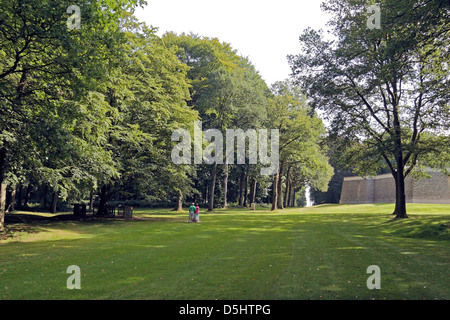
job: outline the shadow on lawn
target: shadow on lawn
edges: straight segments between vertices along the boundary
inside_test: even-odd
[[[394,220],[386,222],[386,225],[389,226],[389,234],[406,238],[426,239],[431,240],[450,240],[450,221],[438,217],[437,218],[424,220],[424,219],[415,218],[411,218],[404,220]]]
[[[129,219],[125,219],[121,217],[89,215],[82,217],[76,216],[72,214],[56,214],[52,216],[47,216],[32,214],[12,213],[14,214],[5,214],[5,225],[23,224],[36,225],[52,223],[59,222],[90,222],[113,221],[168,221],[175,220],[174,218],[154,217],[147,217],[143,216],[139,217],[134,217]]]
[[[37,224],[49,222],[68,221],[78,221],[81,219],[73,215],[65,214],[56,214],[53,216],[46,216],[35,214],[28,214],[16,213],[8,214],[8,212],[5,216],[5,225],[18,224]]]
[[[44,227],[50,226],[54,224],[63,223],[76,223],[105,226],[115,222],[123,222],[127,223],[134,222],[155,222],[174,221],[174,218],[152,217],[134,217],[130,219],[124,219],[120,217],[104,216],[98,216],[88,215],[83,217],[79,217],[72,214],[38,215],[40,214],[24,213],[7,213],[5,216],[5,227],[3,231],[0,231],[0,240],[6,240],[15,238],[18,234],[34,234],[42,232]],[[111,233],[110,228],[108,232]]]
[[[80,219],[72,215],[65,214],[61,214],[52,216],[45,216],[36,214],[8,213],[5,216],[5,226],[4,230],[0,231],[0,240],[6,240],[11,238],[15,238],[19,234],[35,234],[43,231],[42,230],[41,226],[51,223],[65,221],[79,221]]]

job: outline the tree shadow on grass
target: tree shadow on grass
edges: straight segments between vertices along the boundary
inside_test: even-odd
[[[41,232],[42,230],[41,226],[52,223],[56,222],[67,221],[76,221],[80,219],[72,215],[65,214],[61,214],[52,216],[46,216],[37,214],[15,213],[6,213],[5,216],[5,225],[4,229],[0,231],[0,241],[5,240],[12,239],[16,237],[20,234],[35,234]]]
[[[16,213],[8,214],[8,212],[5,216],[5,225],[22,224],[31,224],[29,225],[44,223],[48,222],[69,221],[74,221],[81,219],[73,215],[65,214],[56,214],[52,216],[47,216],[35,214]]]
[[[28,233],[26,234],[38,233],[42,230],[38,227],[30,225],[13,225],[11,226],[7,226],[3,229],[5,230],[0,231],[0,241],[14,238],[19,234]]]
[[[428,240],[450,240],[450,221],[439,217],[432,219],[417,219],[413,218],[405,219],[397,220],[399,219],[393,219],[385,222],[386,226],[391,230],[388,230],[389,235],[398,236],[406,238],[412,238]]]
[[[136,217],[125,219],[119,216],[100,216],[96,215],[76,216],[72,214],[56,214],[52,216],[47,216],[35,214],[29,214],[15,213],[11,214],[5,214],[5,226],[19,224],[38,225],[59,222],[89,222],[112,221],[173,221],[177,218],[167,217],[168,218],[160,217]]]
[[[30,213],[7,213],[5,216],[5,226],[4,230],[0,230],[0,241],[3,241],[13,239],[22,234],[34,234],[42,232],[45,227],[60,223],[73,223],[71,222],[86,224],[99,224],[99,226],[105,226],[111,223],[118,222],[126,223],[131,222],[147,222],[170,221],[177,220],[173,218],[155,217],[134,217],[130,219],[124,219],[123,217],[103,216],[89,215],[81,217],[70,214],[43,215]]]

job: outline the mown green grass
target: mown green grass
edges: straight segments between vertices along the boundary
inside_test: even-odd
[[[90,221],[49,223],[36,226],[34,233],[18,235],[15,240],[3,241],[0,245],[0,299],[253,299],[449,299],[450,205],[417,205],[408,205],[410,219],[394,220],[391,214],[393,205],[327,205],[301,209],[287,209],[274,212],[264,209],[253,211],[240,209],[220,210],[201,215],[201,224],[187,224],[187,213],[175,213],[168,210],[136,210],[135,215],[144,219],[132,221]],[[81,267],[81,290],[70,290],[66,288],[67,268],[70,264]],[[369,290],[365,284],[369,276],[366,271],[371,264],[381,268],[381,290]]]

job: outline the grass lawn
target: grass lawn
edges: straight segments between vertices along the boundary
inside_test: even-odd
[[[187,213],[175,213],[168,210],[136,210],[134,215],[143,219],[129,221],[95,220],[40,223],[27,228],[28,232],[22,232],[25,225],[8,225],[16,235],[15,239],[0,240],[0,299],[197,299],[202,300],[225,299],[266,300],[318,299],[450,299],[449,263],[450,253],[450,205],[428,205],[412,204],[408,206],[410,219],[394,221],[389,213],[393,211],[393,205],[324,205],[311,208],[281,210],[274,213],[266,209],[252,211],[240,209],[220,210],[200,215],[201,223],[187,224]],[[65,286],[69,275],[65,272],[71,264],[81,268],[81,290],[70,290]],[[368,290],[366,283],[368,277],[367,268],[372,265],[380,266],[381,273],[381,290]]]

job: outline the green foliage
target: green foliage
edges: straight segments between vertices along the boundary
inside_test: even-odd
[[[174,145],[171,140],[172,132],[178,129],[189,129],[191,124],[197,120],[197,112],[188,107],[186,102],[189,98],[189,89],[186,77],[188,69],[154,33],[154,31],[145,25],[129,20],[126,26],[126,42],[123,47],[124,55],[114,61],[114,73],[106,84],[105,95],[109,97],[109,104],[120,112],[109,135],[108,148],[113,156],[121,178],[103,182],[107,184],[113,183],[116,191],[125,198],[161,200],[171,196],[174,189],[181,189],[185,192],[192,192],[190,177],[193,172],[189,167],[175,166],[171,161],[171,151]]]
[[[127,190],[137,197],[154,193],[156,197],[165,191],[175,179],[167,179],[164,185],[156,182],[155,176],[184,175],[187,171],[169,163],[172,131],[196,119],[196,113],[186,106],[190,91],[185,77],[188,70],[154,33],[153,29],[136,22],[132,14],[136,5],[144,5],[145,1],[126,1],[113,0],[88,2],[51,1],[5,2],[0,11],[1,29],[1,55],[7,58],[0,61],[0,99],[2,104],[0,126],[0,145],[8,151],[7,180],[14,185],[31,183],[50,186],[63,200],[81,198],[88,191],[122,178],[123,185],[131,185],[134,190]],[[67,7],[74,4],[81,7],[81,29],[67,29]]]
[[[300,182],[309,184],[312,187],[325,191],[328,187],[328,183],[333,175],[333,170],[329,163],[326,154],[326,148],[320,143],[325,133],[325,128],[321,119],[315,114],[310,114],[313,112],[308,105],[305,97],[298,88],[288,81],[275,83],[273,87],[274,97],[271,101],[268,107],[268,118],[269,126],[280,130],[280,163],[286,167],[292,166],[292,176]]]
[[[447,5],[438,1],[431,1],[424,4],[413,1],[382,1],[381,6],[383,23],[381,30],[370,30],[365,27],[368,16],[364,12],[371,3],[367,1],[328,1],[323,6],[325,10],[334,15],[330,25],[338,40],[334,43],[323,39],[322,33],[307,29],[300,38],[305,45],[304,53],[290,57],[291,66],[299,83],[304,87],[312,102],[313,107],[325,110],[330,120],[336,138],[346,136],[354,141],[349,146],[356,152],[355,148],[360,148],[361,158],[366,158],[377,165],[363,165],[358,173],[372,174],[379,163],[387,161],[395,168],[393,153],[401,140],[404,165],[413,168],[427,152],[435,150],[437,145],[430,145],[429,135],[434,135],[434,144],[439,140],[442,148],[446,148],[445,135],[441,133],[449,124],[448,102],[449,98],[447,87],[449,79],[448,58],[448,37],[444,37],[449,31],[448,9]],[[420,20],[428,23],[416,23]],[[321,70],[315,73],[311,69]]]
[[[104,101],[104,97],[99,91],[102,80],[109,74],[107,62],[117,54],[117,49],[124,40],[123,34],[120,30],[120,20],[128,16],[135,6],[144,2],[131,1],[83,2],[59,1],[8,1],[3,2],[0,12],[1,30],[0,34],[2,59],[0,63],[1,144],[8,151],[8,182],[14,182],[35,180],[39,183],[48,184],[64,198],[79,187],[80,183],[94,185],[100,175],[116,176],[110,155],[103,147],[106,142],[105,136],[111,123],[108,117],[115,112]],[[67,26],[67,7],[74,4],[80,5],[82,12],[81,28],[70,30]]]

